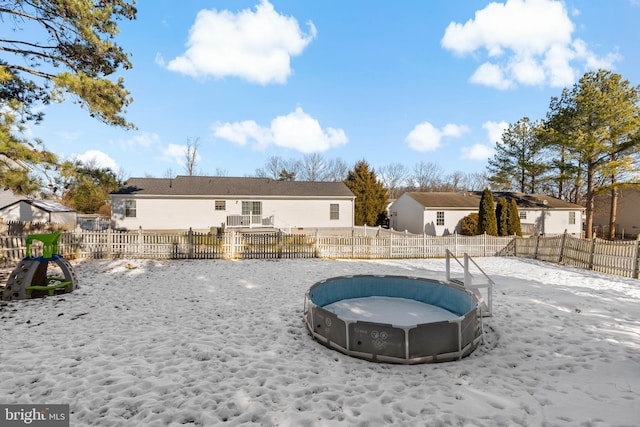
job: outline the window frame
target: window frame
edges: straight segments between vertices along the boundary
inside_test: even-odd
[[[339,203],[332,203],[330,204],[329,215],[329,219],[330,221],[339,220],[340,218],[340,207]]]
[[[436,226],[444,226],[445,224],[445,211],[436,211]]]
[[[217,211],[226,211],[226,200],[215,200],[214,206],[214,210]]]
[[[125,218],[137,218],[137,200],[133,199],[127,199],[125,200],[124,201],[124,214]]]

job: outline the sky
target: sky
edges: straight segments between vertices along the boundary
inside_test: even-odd
[[[515,257],[490,257],[473,259],[495,282],[492,317],[483,318],[484,342],[463,360],[433,364],[397,365],[370,362],[345,355],[312,340],[303,322],[304,294],[315,283],[330,277],[363,274],[409,276],[445,280],[444,259],[362,260],[299,259],[263,260],[153,260],[131,259],[72,261],[81,287],[70,294],[0,304],[0,359],[5,367],[0,373],[0,403],[9,404],[70,404],[71,426],[263,426],[268,427],[463,426],[486,427],[506,426],[603,427],[640,425],[640,290],[637,280]],[[454,278],[462,276],[462,269],[453,263]]]
[[[104,125],[70,101],[44,107],[45,121],[29,129],[30,136],[42,139],[46,147],[64,159],[74,159],[115,170],[121,177],[167,176],[186,173],[184,161],[187,143],[197,141],[197,175],[251,176],[273,156],[292,161],[317,152],[327,161],[340,159],[350,167],[364,159],[376,170],[398,162],[411,169],[420,162],[436,163],[444,172],[483,172],[504,129],[524,117],[544,120],[551,98],[574,84],[585,72],[604,68],[620,74],[634,85],[640,85],[640,50],[637,33],[640,11],[640,0],[593,1],[589,0],[421,1],[395,1],[193,0],[179,4],[168,0],[139,1],[136,21],[121,23],[116,42],[131,54],[133,68],[119,73],[134,100],[125,115],[137,128],[131,131]]]

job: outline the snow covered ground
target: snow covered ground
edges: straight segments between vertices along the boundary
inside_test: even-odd
[[[457,362],[408,366],[372,363],[340,354],[313,341],[305,330],[302,315],[305,290],[320,279],[349,274],[396,274],[444,279],[444,260],[337,261],[320,259],[219,261],[195,260],[173,261],[131,260],[83,261],[75,264],[82,288],[68,295],[13,302],[0,306],[0,403],[71,404],[71,426],[259,425],[264,426],[624,426],[640,426],[640,281],[526,260],[507,258],[476,258],[476,262],[496,281],[493,318],[485,319],[486,341],[469,357]]]

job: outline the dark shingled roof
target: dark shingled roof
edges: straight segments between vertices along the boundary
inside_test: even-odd
[[[464,193],[444,192],[409,192],[408,195],[426,208],[442,208],[477,209],[480,203],[482,192],[468,192]],[[542,194],[530,194],[511,192],[493,192],[494,202],[503,197],[509,201],[515,198],[518,208],[533,209],[549,208],[554,209],[584,209],[582,206],[572,203],[550,196]]]
[[[422,205],[429,208],[459,208],[478,209],[480,202],[480,197],[472,192],[463,193],[445,192],[409,192],[408,195]]]
[[[208,196],[227,197],[231,196],[270,197],[328,197],[351,198],[356,197],[343,182],[279,181],[267,178],[227,177],[189,176],[178,176],[174,178],[129,178],[122,188],[112,194],[150,195],[165,196]]]

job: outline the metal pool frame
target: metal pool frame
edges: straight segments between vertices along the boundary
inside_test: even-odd
[[[330,278],[316,283],[305,293],[304,312],[305,324],[312,337],[324,345],[350,356],[378,362],[409,364],[427,363],[457,360],[469,356],[483,340],[482,319],[477,296],[460,285],[426,278],[384,275],[355,275]],[[455,319],[405,326],[345,319],[322,307],[344,299],[379,296],[411,299],[443,308],[457,315]]]

